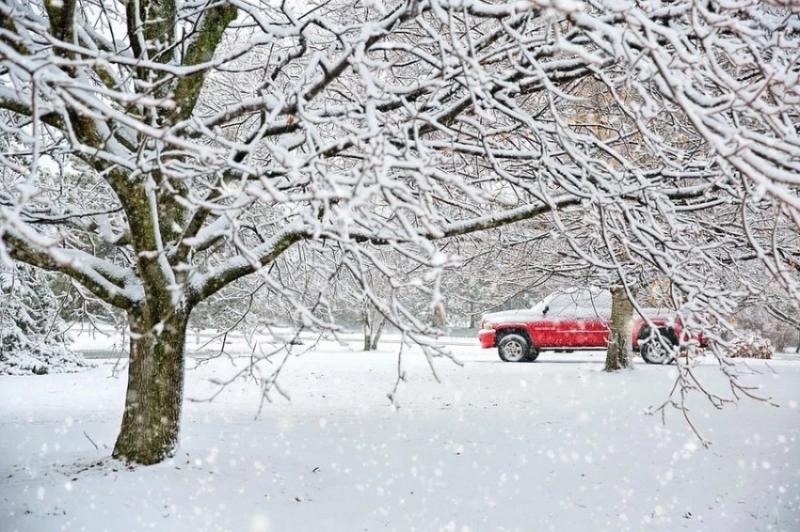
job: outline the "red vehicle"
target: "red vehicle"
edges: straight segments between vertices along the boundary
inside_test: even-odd
[[[509,311],[487,314],[482,318],[479,339],[482,348],[497,347],[500,358],[508,362],[522,362],[535,360],[541,350],[553,350],[570,351],[584,349],[605,349],[608,342],[611,300],[608,291],[587,288],[566,290],[552,294],[530,309]],[[671,312],[648,308],[642,309],[649,322],[658,327],[659,334],[652,334],[650,325],[640,317],[633,323],[631,340],[633,348],[638,351],[646,362],[657,364],[670,363],[674,358],[674,350],[681,333],[679,321],[675,319]]]

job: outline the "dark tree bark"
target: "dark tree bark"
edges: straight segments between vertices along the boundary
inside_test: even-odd
[[[612,302],[610,328],[605,367],[605,371],[614,371],[632,366],[632,347],[631,343],[632,323],[634,307],[628,296],[624,286],[613,286],[611,290]],[[634,297],[636,293],[634,287],[628,287]]]
[[[177,443],[182,402],[184,375],[184,364],[183,359],[188,315],[176,313],[158,322],[138,316],[130,316],[131,328],[130,355],[127,392],[121,428],[113,453],[115,458],[146,465],[160,462],[172,454]]]
[[[470,301],[469,306],[469,329],[473,329],[477,328],[478,324],[478,315],[476,314],[474,309],[475,305],[474,301]]]
[[[368,312],[365,312],[363,322],[364,327],[363,334],[363,351],[372,351],[371,334],[371,329],[368,314]]]
[[[365,303],[363,311],[364,336],[363,351],[372,351],[377,350],[380,338],[386,321],[384,316],[376,309],[367,303]]]
[[[385,317],[381,316],[378,323],[373,325],[373,329],[370,342],[370,350],[377,350],[380,338],[381,338],[382,332],[386,322]]]

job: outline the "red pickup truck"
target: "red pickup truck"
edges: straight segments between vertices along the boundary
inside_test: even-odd
[[[587,288],[560,291],[550,295],[530,309],[516,310],[486,314],[482,320],[478,338],[483,349],[497,347],[500,358],[508,362],[523,362],[535,360],[541,350],[554,350],[569,351],[583,349],[606,349],[609,333],[611,299],[608,291]],[[631,341],[633,349],[638,351],[647,363],[660,364],[672,362],[681,333],[680,321],[671,312],[658,309],[646,308],[643,313],[660,334],[654,334],[650,326],[639,316],[633,324]]]

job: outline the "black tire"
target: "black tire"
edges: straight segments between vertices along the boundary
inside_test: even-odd
[[[661,338],[651,335],[651,327],[643,326],[639,332],[638,337],[638,343],[640,355],[645,362],[649,364],[672,364],[675,360],[674,349],[667,349],[662,340],[666,340],[668,344],[674,348],[679,343],[674,331],[670,328],[660,328],[659,331]]]
[[[529,353],[525,360],[527,362],[534,362],[538,357],[540,353],[540,350],[533,346],[529,349]]]
[[[519,334],[511,333],[503,336],[498,343],[498,353],[500,358],[506,362],[524,362],[529,360],[531,355],[531,348],[530,343],[527,338]]]

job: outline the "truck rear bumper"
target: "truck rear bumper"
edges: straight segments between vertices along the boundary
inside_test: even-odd
[[[496,330],[487,330],[483,329],[479,331],[478,336],[479,342],[482,348],[491,348],[495,347]]]

